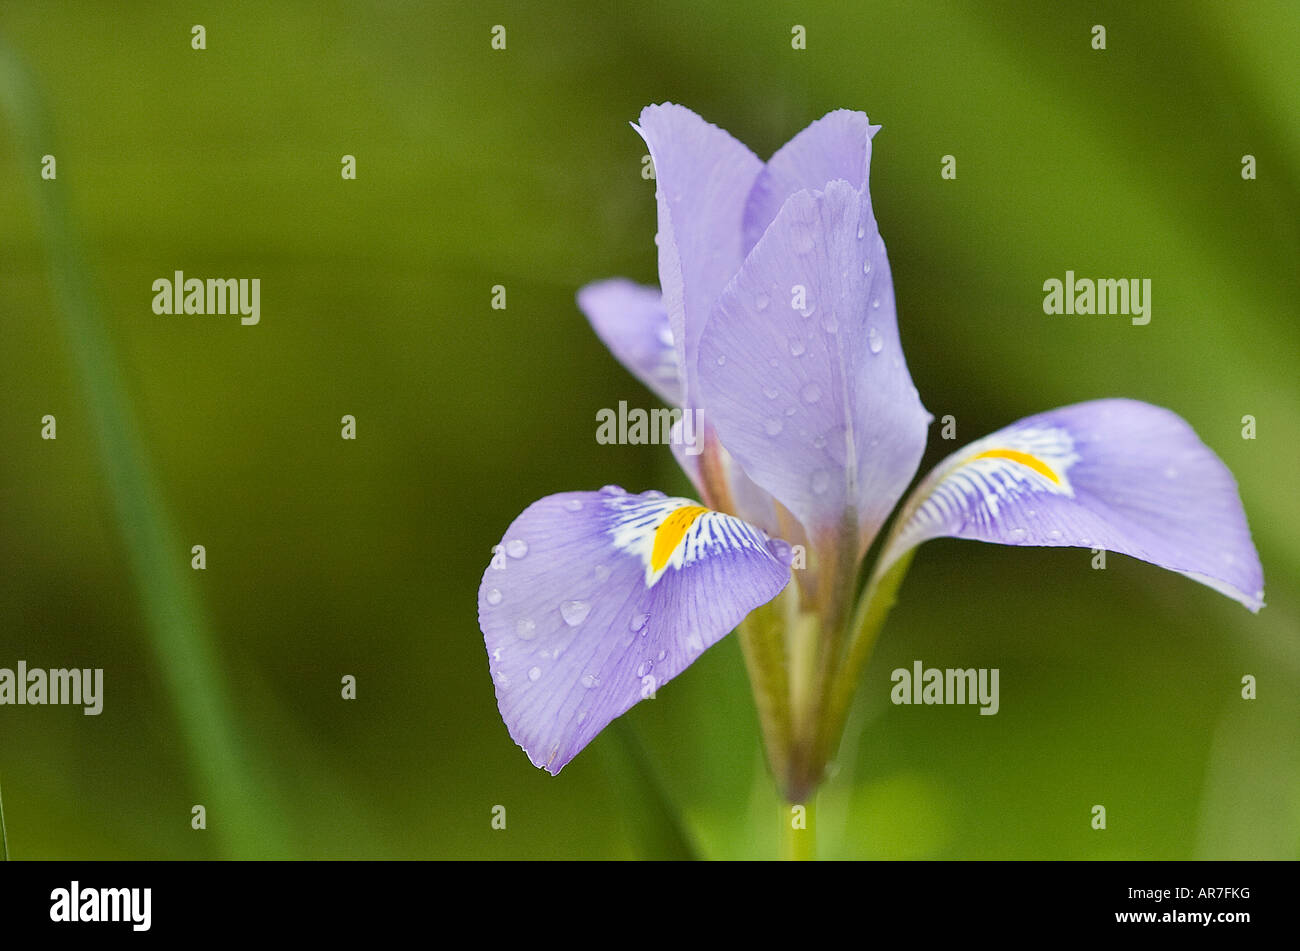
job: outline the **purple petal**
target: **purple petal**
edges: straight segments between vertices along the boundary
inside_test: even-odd
[[[652,105],[642,111],[637,129],[646,142],[653,160],[657,179],[659,270],[663,297],[684,378],[686,406],[696,405],[695,371],[698,340],[717,296],[743,262],[742,223],[745,202],[762,164],[744,145],[686,108],[674,104]]]
[[[844,182],[831,182],[823,192],[800,191],[792,195],[716,305],[700,344],[700,383],[709,415],[724,445],[753,481],[785,505],[815,539],[837,530],[850,509],[856,516],[863,550],[911,480],[924,449],[929,415],[921,404],[904,361],[896,323],[887,258],[864,194]]]
[[[1169,410],[1134,400],[1108,399],[1078,404],[1026,418],[961,450],[944,460],[916,489],[901,513],[900,529],[882,556],[880,571],[918,543],[941,535],[1005,544],[1098,548],[1123,553],[1187,575],[1258,611],[1263,604],[1263,575],[1232,473],[1181,418]]]
[[[658,288],[643,286],[622,278],[614,278],[586,285],[578,292],[577,302],[598,335],[618,360],[661,399],[674,406],[680,405],[683,396],[672,334]]]
[[[536,765],[557,774],[605,725],[682,671],[701,653],[732,630],[749,611],[775,597],[790,580],[790,572],[760,531],[733,517],[693,507],[695,503],[652,491],[634,496],[612,486],[597,492],[571,492],[548,496],[531,505],[508,529],[479,587],[478,610],[500,711],[512,737]]]
[[[822,190],[831,181],[842,180],[859,189],[866,190],[871,153],[871,139],[881,127],[871,125],[865,113],[837,109],[810,125],[774,154],[758,176],[748,197],[744,213],[744,249],[746,254],[753,248],[791,195],[803,189]]]

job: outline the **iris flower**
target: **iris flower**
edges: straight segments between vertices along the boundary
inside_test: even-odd
[[[911,380],[900,343],[890,268],[867,188],[874,127],[863,112],[836,111],[811,124],[764,164],[737,140],[680,105],[646,107],[635,127],[647,143],[657,176],[659,289],[615,278],[583,287],[577,301],[602,340],[636,377],[695,424],[695,444],[672,446],[700,501],[614,487],[549,495],[532,504],[509,526],[483,577],[477,605],[500,713],[512,737],[536,765],[556,774],[610,722],[677,675],[719,639],[738,627],[770,766],[787,803],[803,803],[816,789],[839,741],[854,687],[917,544],[942,535],[1016,546],[1074,546],[1115,551],[1182,573],[1258,611],[1262,604],[1262,573],[1233,476],[1183,419],[1167,409],[1128,399],[1101,399],[1039,413],[978,440],[946,458],[898,505],[917,471],[931,420]],[[862,562],[897,507],[869,571]]]

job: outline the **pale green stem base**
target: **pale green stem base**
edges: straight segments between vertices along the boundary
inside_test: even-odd
[[[788,861],[813,861],[816,857],[815,797],[811,797],[805,804],[782,804],[780,818],[782,829],[782,857]]]

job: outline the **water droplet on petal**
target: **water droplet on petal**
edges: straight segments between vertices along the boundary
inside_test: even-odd
[[[592,689],[600,684],[600,680],[596,677],[588,673],[581,678],[580,682],[583,687],[587,689]]]
[[[612,496],[616,496],[627,495],[626,490],[621,487],[614,485],[606,485],[599,490],[601,494]]]
[[[1178,475],[1178,471],[1174,466],[1170,466],[1164,469],[1164,476],[1169,479],[1175,479]]]
[[[801,393],[801,397],[805,403],[812,404],[818,402],[821,396],[821,391],[819,386],[813,382],[809,382],[803,386]]]
[[[770,418],[764,422],[765,432],[770,436],[777,436],[783,431],[783,422],[777,418]]]
[[[652,499],[661,499],[666,497],[663,491],[652,489],[641,493],[641,498]]]
[[[882,336],[874,326],[868,327],[868,343],[869,349],[872,354],[878,354],[882,351],[884,344]]]
[[[525,557],[529,550],[526,542],[521,539],[514,539],[507,542],[505,548],[507,555],[512,558],[519,559]]]
[[[661,662],[665,659],[666,655],[666,651],[661,650],[657,656],[657,660]],[[1263,598],[1262,597],[1262,591],[1259,597]]]
[[[813,492],[817,494],[822,494],[826,492],[830,485],[830,474],[823,470],[819,470],[812,475],[811,482],[811,487]]]
[[[769,305],[770,301],[767,295],[760,293],[755,297],[754,304],[755,308],[760,311],[765,310]]]
[[[726,362],[726,355],[720,354],[716,359],[716,364],[719,366],[724,366]]]
[[[879,309],[880,305],[880,301],[878,297],[872,300],[871,305],[872,309]]]
[[[819,435],[814,438],[813,443],[814,447],[818,449],[824,449],[828,442],[824,436]]]
[[[586,618],[590,611],[590,603],[579,600],[570,600],[561,603],[560,610],[565,623],[572,627],[581,624]]]
[[[504,673],[499,672],[494,676],[497,683],[503,690],[509,688],[510,684],[509,677]]]
[[[542,672],[540,667],[534,666],[528,672],[528,679],[534,682],[540,679]]]
[[[763,389],[763,393],[766,398],[770,400],[778,398],[779,391],[775,388],[766,385]]]
[[[597,565],[594,570],[594,576],[597,583],[602,583],[607,580],[611,572],[607,566],[603,565]]]
[[[1023,528],[1014,528],[1009,530],[1008,535],[1013,540],[1018,540],[1022,539],[1027,535],[1027,531]]]
[[[645,628],[649,618],[648,614],[643,613],[632,616],[629,625],[631,632],[638,632]]]
[[[497,605],[502,601],[503,596],[499,589],[493,588],[486,593],[485,600],[490,605]]]
[[[798,357],[805,353],[806,349],[805,345],[801,338],[790,338],[789,347],[789,351],[792,356]]]
[[[1062,532],[1054,529],[1047,532],[1048,538],[1055,540],[1062,538]]]
[[[857,231],[857,237],[859,240],[864,239],[866,232],[865,226],[860,225]]]
[[[582,509],[582,504],[580,500],[576,499],[568,499],[564,504],[565,509],[571,512],[576,512]]]
[[[638,665],[636,672],[636,676],[639,678],[643,677],[653,669],[653,661],[645,661]]]
[[[534,622],[528,618],[522,618],[517,621],[516,628],[516,634],[520,639],[529,640],[535,636],[536,632],[536,627]]]

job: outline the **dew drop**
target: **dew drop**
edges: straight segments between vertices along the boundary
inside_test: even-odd
[[[864,262],[862,270],[864,274],[870,274],[871,270],[871,264],[870,259]]]
[[[763,393],[766,398],[770,400],[776,399],[780,392],[775,388],[766,385],[763,389]]]
[[[811,487],[813,492],[817,494],[822,494],[826,492],[830,484],[830,476],[825,470],[819,470],[812,475],[811,482]]]
[[[645,661],[638,665],[636,672],[636,676],[639,678],[643,677],[653,669],[653,661]]]
[[[760,293],[755,297],[754,304],[755,308],[760,311],[765,310],[769,305],[770,301],[767,295]]]
[[[540,679],[542,672],[540,667],[534,666],[528,672],[528,679],[534,682]]]
[[[791,355],[797,357],[803,355],[806,351],[805,345],[801,338],[794,337],[790,339],[789,346],[789,351]]]
[[[764,422],[765,432],[770,436],[777,436],[783,431],[783,422],[777,418],[770,418]]]
[[[666,497],[664,492],[660,490],[652,489],[641,493],[641,498],[652,499],[662,499]]]
[[[516,634],[520,639],[529,640],[535,636],[536,632],[536,627],[534,622],[528,618],[522,618],[517,621],[516,628]]]
[[[884,345],[882,336],[873,325],[868,328],[868,343],[869,349],[872,354],[879,354],[882,350]]]
[[[1008,534],[1011,539],[1016,540],[1022,539],[1027,535],[1027,531],[1022,528],[1014,528],[1009,530]]]
[[[614,485],[606,485],[599,490],[601,494],[612,496],[618,496],[627,495],[626,490],[621,487]]]
[[[1047,532],[1048,538],[1055,540],[1062,538],[1062,532],[1054,529]]]
[[[592,689],[599,685],[600,681],[598,678],[588,673],[581,678],[580,682],[583,687],[587,689]]]
[[[590,611],[590,603],[579,600],[569,600],[561,603],[560,610],[565,623],[571,627],[579,625],[586,619]]]
[[[813,382],[806,383],[801,391],[801,397],[805,403],[812,404],[817,403],[821,396],[821,391],[819,386]]]
[[[880,301],[878,297],[872,300],[871,305],[872,309],[879,309],[880,305]]]
[[[716,364],[719,366],[724,366],[726,362],[726,357],[724,354],[720,354],[716,359]]]
[[[505,548],[507,555],[513,558],[518,559],[525,557],[529,550],[526,542],[521,539],[514,539],[507,542]]]
[[[489,605],[498,605],[502,600],[503,596],[499,589],[493,588],[487,592],[485,599]]]
[[[1175,479],[1178,475],[1178,471],[1174,466],[1169,466],[1163,472],[1164,476],[1169,479]]]
[[[824,436],[819,435],[814,438],[813,443],[814,447],[818,449],[824,449],[828,442]]]
[[[594,570],[594,578],[598,584],[603,583],[610,575],[610,569],[604,565],[597,565]]]
[[[637,632],[641,631],[645,628],[649,618],[648,614],[642,613],[633,616],[630,621],[629,625],[631,632]]]
[[[498,685],[503,689],[508,689],[510,685],[509,677],[504,673],[499,672],[495,675],[495,679]]]
[[[576,512],[581,510],[582,504],[580,500],[576,499],[569,499],[564,504],[565,509],[571,512]]]
[[[657,660],[661,662],[665,659],[666,655],[666,651],[661,650],[657,656]],[[1262,599],[1262,591],[1260,596]]]
[[[860,225],[857,231],[857,237],[859,240],[864,239],[866,232],[865,226]]]
[[[785,415],[788,417],[794,416],[798,409],[794,406],[788,406],[785,411]]]

